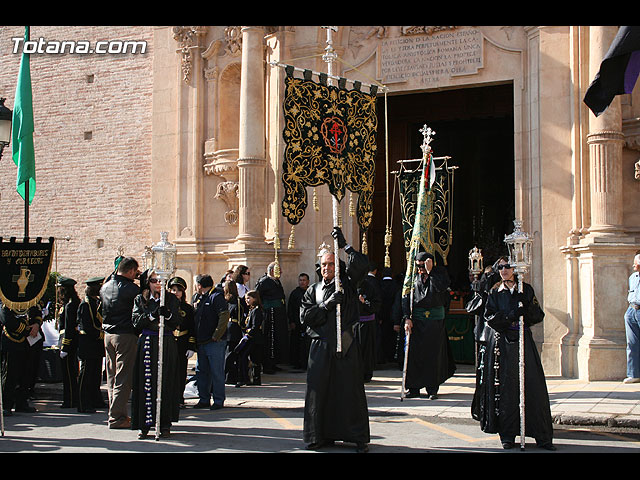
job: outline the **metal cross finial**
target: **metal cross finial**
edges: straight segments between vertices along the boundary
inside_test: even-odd
[[[423,143],[421,147],[424,154],[428,151],[432,138],[432,137],[437,133],[425,124],[419,131],[422,133],[424,138]]]
[[[338,57],[333,48],[332,32],[337,32],[338,28],[337,26],[322,26],[321,28],[327,29],[327,45],[325,49],[325,53],[322,58],[325,62],[330,63],[334,61]]]

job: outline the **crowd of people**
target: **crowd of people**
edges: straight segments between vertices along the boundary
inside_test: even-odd
[[[87,279],[83,297],[78,296],[76,279],[58,277],[60,353],[64,407],[86,413],[106,408],[108,428],[139,430],[139,438],[146,438],[151,430],[166,438],[185,403],[185,387],[193,381],[199,400],[189,408],[217,410],[224,407],[227,387],[261,386],[264,375],[272,375],[284,366],[306,373],[303,439],[309,449],[319,449],[338,441],[355,443],[358,452],[367,452],[370,437],[365,384],[371,381],[375,369],[390,365],[403,370],[403,394],[406,385],[406,398],[417,398],[424,387],[427,399],[438,399],[440,385],[456,373],[445,325],[445,315],[450,281],[446,268],[437,264],[433,255],[422,251],[415,258],[416,273],[410,295],[402,294],[402,278],[393,278],[390,269],[378,270],[377,266],[348,243],[337,226],[331,233],[347,259],[336,265],[337,255],[329,250],[320,253],[314,277],[300,272],[297,287],[286,296],[273,262],[259,279],[252,283],[250,267],[243,265],[227,271],[217,284],[209,274],[196,276],[192,299],[187,299],[187,281],[177,276],[168,281],[164,293],[155,270],[142,271],[135,257],[118,257],[112,275]],[[518,318],[523,315],[526,332],[527,432],[542,448],[553,449],[550,407],[542,367],[529,328],[545,317],[531,286],[525,283],[523,292],[516,291],[516,275],[505,257],[484,273],[473,313],[480,321],[475,330],[477,349],[476,389],[471,413],[486,433],[499,433],[504,448],[511,448],[517,434],[518,402],[517,357]],[[43,312],[35,307],[23,314],[2,307],[3,413],[36,411],[28,402],[35,383],[35,371],[25,339],[41,331]],[[102,397],[100,386],[106,376],[107,400]],[[158,390],[161,396],[160,420],[156,411]],[[195,354],[195,367],[192,375],[187,365]],[[162,362],[157,361],[162,346]]]

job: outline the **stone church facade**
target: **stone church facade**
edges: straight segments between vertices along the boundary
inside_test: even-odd
[[[36,133],[37,194],[30,211],[31,236],[57,237],[57,270],[80,280],[110,271],[117,250],[137,257],[166,230],[178,249],[178,274],[191,281],[198,273],[209,273],[216,279],[238,264],[249,265],[254,283],[271,261],[278,260],[286,292],[293,290],[299,272],[314,274],[318,245],[331,242],[331,196],[326,188],[316,188],[317,209],[310,206],[294,233],[280,213],[284,80],[283,63],[315,72],[326,72],[327,29],[318,26],[250,27],[235,26],[47,27],[32,27],[31,39],[43,38],[47,47],[55,40],[127,40],[147,42],[146,53],[123,54],[39,53],[31,55]],[[616,26],[340,26],[331,36],[339,61],[333,65],[337,76],[377,86],[380,136],[376,169],[375,227],[365,237],[371,257],[382,265],[385,223],[393,206],[389,171],[415,147],[413,125],[401,132],[397,127],[413,104],[424,102],[430,107],[414,115],[414,123],[430,125],[437,110],[442,121],[434,138],[447,134],[447,125],[461,125],[474,116],[475,137],[497,147],[479,127],[489,118],[506,118],[506,170],[485,184],[489,190],[502,181],[510,182],[506,203],[534,239],[534,261],[526,280],[533,285],[547,316],[534,330],[547,374],[597,380],[622,379],[626,373],[624,321],[627,281],[633,256],[640,247],[640,186],[635,171],[640,149],[640,92],[617,97],[605,113],[596,119],[581,100],[617,30]],[[7,147],[0,162],[1,235],[22,236],[23,207],[15,192],[15,167]],[[12,109],[20,55],[13,52],[15,38],[23,35],[23,27],[0,27],[0,95]],[[465,173],[486,160],[479,154],[453,159],[470,205],[475,205],[473,180],[464,180]],[[348,241],[361,248],[363,238],[346,202],[342,202],[343,229]],[[463,235],[456,256],[465,258],[477,238]],[[434,153],[444,155],[457,143],[471,145],[468,137],[460,134]],[[460,223],[476,223],[464,207],[455,216]],[[393,271],[403,273],[402,255],[392,256]],[[487,204],[487,212],[502,208],[500,201]],[[393,243],[402,237],[394,224]],[[448,99],[439,108],[432,99]],[[501,242],[504,228],[493,237]]]

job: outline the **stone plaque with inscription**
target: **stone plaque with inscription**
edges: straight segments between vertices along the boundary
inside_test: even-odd
[[[480,30],[473,28],[465,28],[440,32],[430,35],[410,35],[384,39],[379,48],[378,62],[379,77],[384,84],[403,82],[415,83],[423,87],[439,86],[451,77],[462,75],[476,74],[479,68],[483,68],[483,35]]]

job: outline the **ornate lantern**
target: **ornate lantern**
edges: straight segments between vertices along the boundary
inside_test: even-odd
[[[168,232],[164,231],[161,234],[161,241],[151,247],[151,264],[159,279],[164,282],[172,276],[175,270],[177,250],[175,246],[167,240],[168,236]]]
[[[144,251],[141,255],[142,259],[143,270],[147,270],[153,268],[153,253],[151,249],[151,247],[145,246]]]
[[[472,275],[477,276],[481,274],[483,270],[483,257],[480,250],[475,246],[470,250],[469,255],[469,270]]]
[[[521,230],[522,225],[522,221],[516,219],[514,222],[514,230],[512,234],[506,235],[504,240],[509,250],[509,260],[510,264],[514,269],[515,273],[526,273],[531,265],[531,256],[533,239],[529,234]]]

